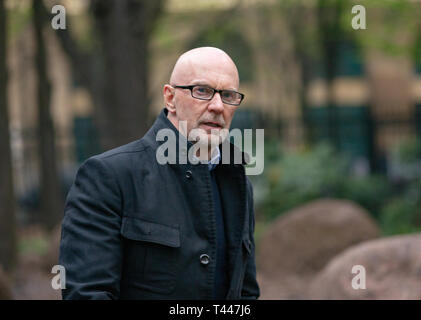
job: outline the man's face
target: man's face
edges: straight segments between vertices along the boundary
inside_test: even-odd
[[[206,131],[208,142],[215,137],[212,137],[212,131],[218,135],[222,129],[229,129],[234,114],[238,107],[233,105],[226,104],[222,102],[220,94],[216,92],[211,100],[202,100],[193,98],[190,90],[171,87],[178,85],[184,86],[189,85],[205,85],[217,89],[222,89],[238,91],[238,76],[237,71],[232,62],[225,58],[209,56],[199,60],[191,59],[181,66],[182,69],[172,81],[171,86],[167,85],[164,88],[164,96],[167,103],[174,105],[174,112],[169,114],[169,118],[180,131],[177,121],[187,121],[187,132],[181,132],[187,136],[191,133],[193,129],[201,129]]]

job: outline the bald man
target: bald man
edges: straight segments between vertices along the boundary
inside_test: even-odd
[[[251,184],[245,173],[245,155],[228,141],[228,131],[234,114],[245,96],[239,92],[239,76],[234,61],[223,51],[217,48],[205,47],[191,50],[181,55],[175,65],[168,84],[163,87],[164,108],[149,131],[139,140],[90,158],[82,164],[67,198],[63,222],[59,261],[66,271],[66,283],[61,295],[66,299],[257,299],[259,295],[255,263],[253,193]]]

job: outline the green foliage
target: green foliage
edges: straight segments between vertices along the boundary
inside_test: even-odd
[[[153,38],[156,43],[158,47],[169,50],[176,45],[177,39],[177,33],[174,32],[174,28],[176,30],[178,26],[179,21],[177,21],[177,17],[174,17],[174,15],[168,14],[159,19],[159,23],[156,24],[156,28],[154,30]],[[189,18],[182,15],[182,18],[186,20]]]
[[[355,202],[366,208],[371,213],[373,217],[377,218],[381,212],[384,202],[392,195],[392,189],[386,178],[386,177],[378,175],[370,175],[372,176],[360,177],[356,177],[348,176],[345,180],[342,186],[342,190],[338,190],[337,197],[347,199]]]
[[[395,196],[392,200],[384,205],[379,220],[383,232],[387,235],[407,233],[421,231],[421,176],[420,172],[421,144],[414,139],[402,142],[394,147],[391,151],[391,160],[389,165],[393,168],[393,179],[397,181]]]
[[[412,140],[404,141],[404,142],[397,145],[392,151],[392,155],[397,159],[403,163],[410,164],[411,164],[420,160],[418,159],[421,159],[421,144],[417,141],[414,139],[410,139]]]
[[[336,155],[331,147],[325,144],[320,144],[312,150],[302,150],[297,152],[285,154],[279,161],[270,166],[265,171],[266,178],[269,186],[269,191],[263,205],[263,211],[266,219],[270,220],[283,212],[301,204],[319,197],[324,197],[335,196],[335,192],[340,189],[347,165],[346,159],[339,155]]]
[[[21,6],[17,4],[11,6],[7,11],[7,18],[8,26],[7,26],[10,39],[12,39],[20,34],[24,29],[31,21],[32,10],[30,6]]]
[[[326,144],[321,144],[314,147],[292,152],[285,153],[277,159],[265,164],[265,172],[257,186],[266,185],[266,191],[262,201],[258,203],[258,211],[267,223],[286,211],[316,199],[324,197],[329,197],[350,200],[366,208],[369,212],[378,222],[383,231],[387,235],[421,231],[421,179],[416,179],[405,185],[395,185],[382,175],[355,176],[352,172],[349,159],[342,155],[336,153],[333,148]],[[277,150],[277,146],[273,141],[264,145],[269,155]],[[403,148],[408,159],[413,159],[418,153],[409,148]]]
[[[282,149],[280,144],[278,140],[269,138],[265,138],[265,150],[264,148],[265,153],[265,157],[264,157],[266,165],[270,165],[279,160],[279,157],[282,156]]]
[[[417,32],[420,8],[414,1],[406,0],[371,0],[360,3],[365,6],[367,15],[367,29],[362,32],[354,32],[355,38],[360,44],[363,49],[367,52],[374,49],[379,50],[391,56],[410,56],[413,51],[413,45],[411,41],[400,41],[402,34],[410,35]],[[352,1],[348,13],[352,5],[356,5]],[[347,26],[350,30],[350,24],[348,21]]]
[[[400,143],[393,148],[390,153],[389,158],[389,162],[390,172],[393,179],[401,181],[408,183],[412,183],[421,180],[421,144],[414,139],[412,139]]]
[[[416,35],[414,43],[412,49],[412,58],[414,62],[418,73],[421,73],[421,31],[418,31],[418,34]]]
[[[381,214],[380,219],[380,226],[384,234],[387,235],[403,234],[407,233],[420,232],[421,230],[421,226],[416,224],[416,219],[420,216],[421,210],[419,205],[416,205],[406,200],[407,199],[396,199],[391,202],[385,206]]]
[[[35,237],[25,238],[20,240],[18,244],[18,250],[21,255],[30,254],[42,255],[46,253],[48,249],[48,243],[47,239],[41,236],[37,236]]]

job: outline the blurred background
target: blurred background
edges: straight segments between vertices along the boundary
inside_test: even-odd
[[[185,0],[0,0],[0,299],[60,299],[60,293],[51,288],[51,269],[57,260],[64,201],[79,165],[90,156],[139,138],[146,132],[163,106],[162,90],[179,55],[196,46],[214,46],[225,50],[237,64],[245,100],[236,113],[231,128],[263,128],[265,132],[265,170],[260,176],[250,176],[254,186],[256,217],[255,235],[258,278],[263,299],[421,299],[421,45],[421,1],[399,0],[199,0],[194,2]],[[51,8],[59,3],[66,9],[66,29],[53,30]],[[362,265],[366,272],[366,289],[355,290],[351,285],[353,265]],[[363,5],[366,10],[366,29],[353,30],[352,19],[357,15],[351,11],[354,5]]]

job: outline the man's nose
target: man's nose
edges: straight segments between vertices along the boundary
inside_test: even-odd
[[[220,94],[217,92],[216,91],[213,97],[210,102],[208,107],[209,111],[213,111],[217,113],[219,113],[223,112],[224,108],[224,104],[222,101]]]

